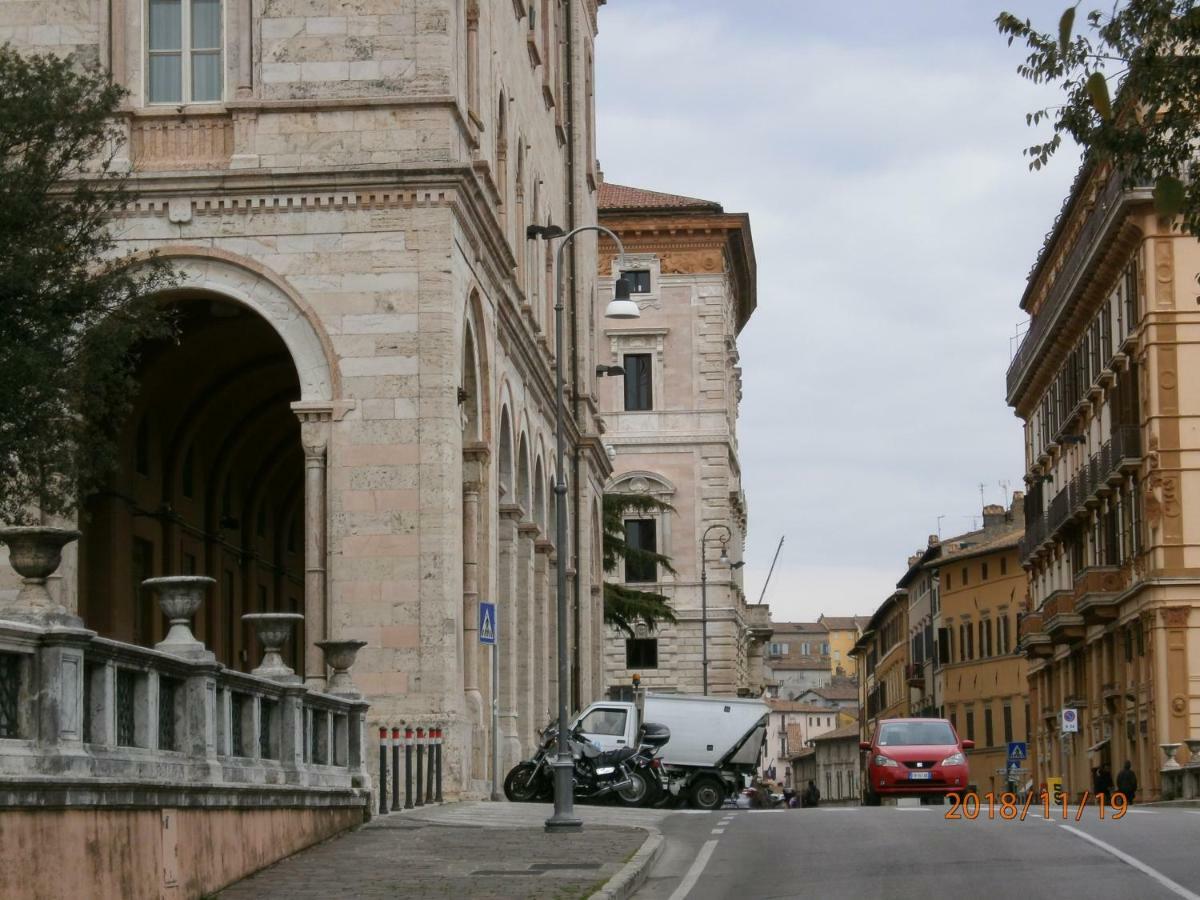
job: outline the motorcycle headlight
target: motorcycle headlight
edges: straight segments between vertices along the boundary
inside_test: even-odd
[[[897,767],[899,764],[894,760],[880,754],[876,754],[874,757],[874,764],[878,766],[887,767]]]
[[[941,765],[945,766],[960,765],[966,764],[966,758],[962,752],[956,752],[943,759]]]

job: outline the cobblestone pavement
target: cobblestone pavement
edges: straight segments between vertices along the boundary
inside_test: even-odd
[[[520,809],[508,804],[455,804],[378,818],[365,827],[308,850],[233,885],[218,895],[223,900],[297,900],[337,898],[534,898],[552,900],[587,897],[621,869],[648,837],[641,828],[591,824],[581,833],[549,835],[540,826],[547,813],[536,806],[521,811],[514,826],[512,816],[499,828],[495,822],[501,809]],[[536,827],[524,821],[536,810],[541,812]],[[473,814],[466,808],[479,806]]]

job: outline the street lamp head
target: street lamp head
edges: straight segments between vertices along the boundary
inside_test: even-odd
[[[619,277],[615,284],[614,298],[607,306],[605,314],[606,318],[615,319],[635,319],[640,317],[640,311],[638,305],[630,299],[629,283],[623,277]]]
[[[723,543],[718,562],[723,565],[729,565],[730,563],[725,546]]]

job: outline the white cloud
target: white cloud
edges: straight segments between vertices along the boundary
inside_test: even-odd
[[[788,539],[768,597],[782,614],[871,613],[903,572],[906,558],[942,520],[944,535],[968,529],[981,504],[977,484],[984,481],[987,503],[1001,500],[1000,479],[1019,487],[1022,467],[1020,426],[1004,404],[1004,377],[1024,279],[1074,172],[1067,158],[1039,176],[1029,173],[1019,151],[1036,137],[1024,127],[1024,112],[1050,100],[1014,75],[1020,53],[1008,49],[982,14],[940,34],[934,6],[922,39],[891,40],[887,16],[921,16],[910,3],[886,6],[871,31],[826,9],[812,29],[790,4],[680,4],[664,0],[604,7],[598,56],[600,158],[611,181],[714,199],[751,216],[759,267],[759,308],[739,341],[746,386],[740,429],[743,472],[751,510],[746,591],[756,598],[781,533]]]

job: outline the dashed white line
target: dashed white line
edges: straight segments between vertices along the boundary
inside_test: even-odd
[[[724,828],[715,828],[711,830],[711,834],[717,835],[724,834],[725,830]]]
[[[1102,849],[1156,881],[1176,895],[1187,900],[1200,900],[1200,895],[1193,892],[1184,887],[1157,870],[1113,846],[1082,830],[1066,824],[1059,823],[1062,828]]]
[[[698,881],[718,843],[718,840],[709,840],[704,844],[681,882],[671,895],[669,900],[685,900]]]

